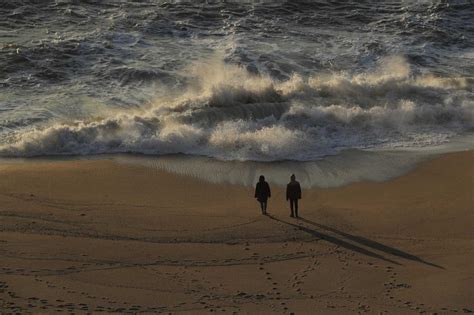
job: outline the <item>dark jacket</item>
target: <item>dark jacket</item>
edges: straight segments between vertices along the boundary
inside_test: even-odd
[[[270,188],[267,182],[265,181],[263,182],[258,182],[256,186],[255,193],[255,198],[259,199],[257,200],[260,201],[266,201],[270,196],[271,198],[271,193]]]
[[[287,186],[286,195],[286,199],[289,200],[301,199],[301,188],[299,182],[295,181],[296,182],[290,182]]]

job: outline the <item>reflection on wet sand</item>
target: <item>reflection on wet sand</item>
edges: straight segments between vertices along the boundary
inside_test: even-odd
[[[373,152],[352,150],[336,156],[327,157],[321,160],[304,162],[294,161],[271,162],[233,161],[222,161],[206,157],[194,157],[183,155],[178,155],[157,157],[131,156],[122,155],[115,158],[119,162],[144,166],[178,174],[194,177],[214,183],[227,183],[248,186],[253,186],[261,174],[265,174],[269,182],[281,186],[286,185],[290,174],[295,173],[304,187],[335,187],[358,181],[382,181],[402,174],[410,170],[414,165],[427,157],[423,154],[400,152]]]

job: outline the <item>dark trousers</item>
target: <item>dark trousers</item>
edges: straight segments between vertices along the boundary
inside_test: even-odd
[[[261,209],[263,214],[266,214],[267,206],[267,201],[260,201]]]
[[[290,204],[291,214],[292,218],[294,216],[298,217],[298,199],[290,199]]]

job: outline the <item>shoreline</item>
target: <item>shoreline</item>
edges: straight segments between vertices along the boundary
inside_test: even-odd
[[[414,170],[421,164],[434,159],[445,154],[470,151],[474,150],[474,134],[470,132],[455,137],[448,143],[421,148],[367,149],[368,150],[350,149],[343,150],[335,155],[325,156],[313,161],[254,161],[222,160],[205,156],[196,156],[184,154],[152,155],[128,153],[89,155],[61,155],[30,157],[18,157],[12,158],[0,157],[0,166],[12,164],[111,160],[126,165],[145,167],[182,176],[195,178],[216,184],[232,184],[253,187],[260,174],[265,174],[271,184],[285,187],[290,174],[295,173],[304,188],[335,188],[365,181],[384,182],[405,175]]]
[[[7,312],[25,311],[38,312],[114,312],[231,313],[268,313],[285,314],[377,312],[402,313],[473,311],[474,292],[472,287],[474,247],[473,217],[474,151],[443,154],[421,164],[406,174],[384,182],[358,182],[335,188],[313,188],[304,190],[300,208],[301,220],[290,219],[282,187],[272,185],[272,197],[269,201],[269,216],[260,215],[257,202],[253,198],[253,187],[212,182],[165,172],[159,169],[107,160],[56,161],[0,165],[0,253],[3,257],[0,272],[0,310]]]

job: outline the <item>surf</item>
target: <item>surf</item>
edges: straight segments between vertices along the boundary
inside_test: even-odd
[[[391,148],[436,145],[447,141],[452,137],[472,129],[474,125],[474,107],[471,90],[472,78],[438,77],[432,74],[415,74],[403,56],[389,56],[380,60],[372,69],[358,73],[337,72],[333,73],[314,73],[308,76],[293,74],[290,79],[282,81],[276,80],[267,75],[253,74],[243,67],[227,63],[221,58],[215,57],[197,61],[183,68],[182,75],[186,76],[187,86],[181,95],[171,90],[139,109],[103,112],[100,116],[82,120],[55,122],[39,127],[23,128],[14,132],[0,147],[0,156],[79,155],[113,153],[139,153],[157,155],[181,153],[211,157],[224,160],[274,161],[279,160],[312,160],[348,149]]]

